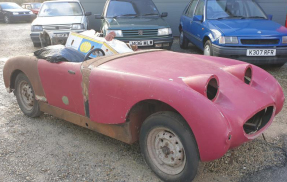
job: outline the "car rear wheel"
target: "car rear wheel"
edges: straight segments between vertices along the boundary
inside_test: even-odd
[[[4,22],[7,24],[11,23],[9,16],[5,15],[4,18]]]
[[[212,42],[211,44],[210,40],[207,40],[204,45],[204,55],[209,56],[213,56]]]
[[[160,112],[152,115],[145,120],[141,128],[140,135],[140,145],[141,151],[147,163],[154,172],[164,181],[192,181],[196,175],[199,161],[199,157],[197,145],[194,137],[192,132],[190,128],[185,121],[181,116],[175,113],[171,112]]]
[[[188,39],[184,36],[183,31],[181,31],[179,40],[180,48],[184,49],[188,48],[188,43],[189,43]]]
[[[14,92],[16,96],[18,104],[20,108],[24,114],[30,117],[36,117],[40,116],[42,112],[41,113],[40,108],[38,102],[35,98],[34,90],[33,89],[29,80],[24,73],[19,73],[16,78],[15,85],[15,90]]]

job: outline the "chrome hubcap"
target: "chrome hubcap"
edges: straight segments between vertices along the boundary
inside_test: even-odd
[[[32,89],[30,85],[25,81],[21,81],[19,85],[20,97],[21,100],[26,110],[31,110],[33,109],[34,101],[34,94]]]
[[[210,46],[208,45],[206,45],[204,49],[204,55],[210,56]]]
[[[163,172],[169,174],[175,175],[181,173],[184,168],[186,160],[186,158],[183,146],[181,142],[177,136],[170,130],[166,128],[160,127],[162,128],[156,128],[151,131],[148,136],[147,141],[147,146],[148,152],[155,165]]]

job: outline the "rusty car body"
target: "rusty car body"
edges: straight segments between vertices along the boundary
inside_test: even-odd
[[[8,92],[14,91],[16,96],[24,93],[23,97],[33,108],[37,104],[41,112],[45,112],[60,118],[130,144],[140,140],[141,149],[148,164],[159,177],[166,181],[191,181],[196,174],[198,160],[205,161],[211,161],[222,157],[227,151],[255,138],[262,134],[271,124],[275,116],[281,111],[285,99],[281,87],[274,77],[257,66],[230,59],[178,53],[162,50],[145,50],[135,52],[99,57],[78,63],[70,62],[51,63],[45,60],[34,57],[21,56],[9,59],[5,64],[3,72],[5,85]],[[19,75],[26,76],[30,85],[30,93],[26,94],[28,87],[23,87],[18,94]],[[29,116],[35,117],[27,112],[21,107],[22,111]]]

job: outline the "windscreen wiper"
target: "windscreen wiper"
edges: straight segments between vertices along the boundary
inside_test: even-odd
[[[115,18],[123,16],[130,16],[137,17],[139,15],[135,14],[125,14],[121,15],[117,15],[112,17],[113,18]]]
[[[141,16],[155,15],[159,15],[155,13],[148,13]]]
[[[251,16],[246,18],[254,18],[263,19],[267,19],[265,17],[259,16]]]

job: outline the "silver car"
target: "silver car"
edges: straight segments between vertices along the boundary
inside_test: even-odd
[[[41,46],[40,35],[46,39],[44,40],[50,44],[65,44],[70,31],[77,32],[81,32],[87,30],[88,26],[88,20],[87,16],[91,16],[91,12],[85,12],[79,0],[63,0],[61,1],[48,1],[44,2],[42,6],[36,19],[32,22],[31,27],[31,32],[30,36],[35,47]]]

